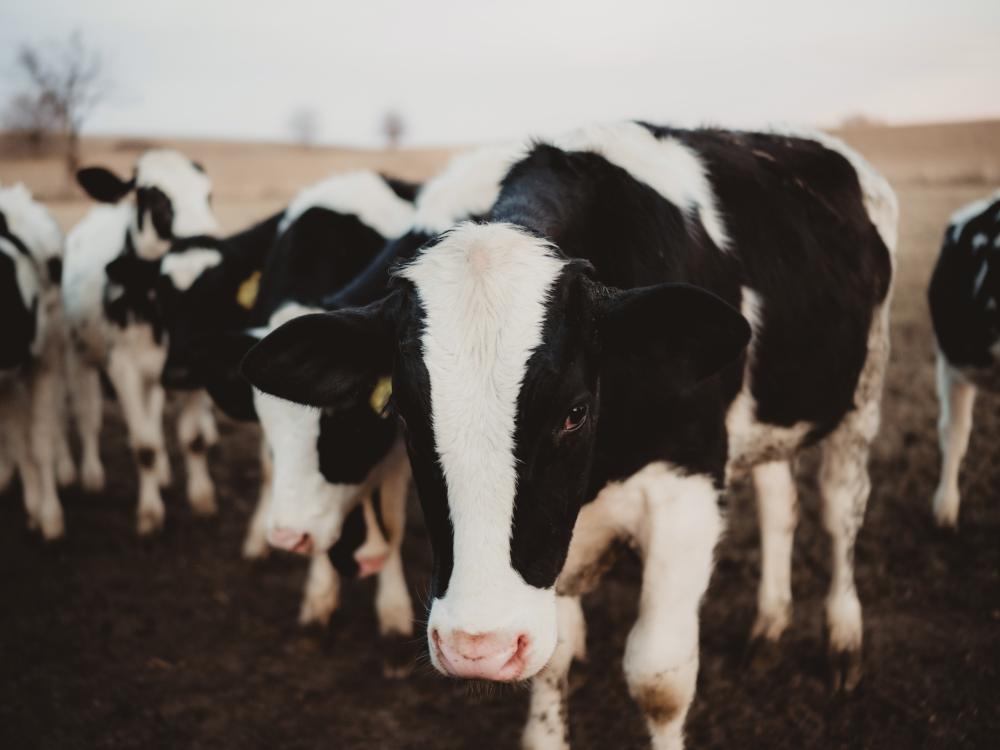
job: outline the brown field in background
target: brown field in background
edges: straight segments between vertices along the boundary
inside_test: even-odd
[[[135,481],[116,404],[107,404],[104,440],[109,489],[101,498],[66,492],[68,539],[48,547],[26,532],[16,489],[0,495],[0,748],[509,748],[516,747],[526,711],[526,691],[511,689],[486,698],[431,673],[425,663],[403,682],[382,679],[372,611],[373,583],[345,584],[341,609],[328,629],[301,630],[295,623],[305,564],[282,556],[252,565],[239,559],[240,541],[257,496],[256,427],[221,420],[222,439],[212,467],[220,495],[220,515],[210,522],[193,516],[184,504],[177,455],[165,533],[143,542],[134,535]],[[902,215],[893,316],[893,347],[880,434],[872,454],[873,494],[857,551],[859,592],[865,611],[865,678],[855,695],[835,698],[826,691],[821,625],[829,565],[815,480],[816,456],[808,453],[800,463],[800,519],[794,562],[795,621],[771,660],[742,665],[744,637],[753,619],[759,562],[754,501],[745,482],[737,484],[713,582],[703,609],[702,671],[687,730],[690,748],[995,748],[1000,731],[1000,398],[981,395],[964,475],[960,531],[942,534],[931,523],[930,502],[937,476],[933,352],[925,291],[948,215],[957,208],[1000,187],[1000,122],[849,130],[840,134],[886,174],[899,194]],[[427,177],[447,160],[448,150],[377,152],[246,143],[155,141],[179,147],[204,165],[215,183],[215,206],[225,229],[233,231],[280,207],[301,187],[334,171],[364,166],[411,179]],[[645,731],[621,677],[621,651],[636,610],[639,576],[635,561],[624,561],[586,602],[591,658],[573,669],[570,711],[573,748],[645,748]],[[22,180],[48,202],[67,230],[89,206],[82,197],[69,197],[61,164],[48,160],[0,160],[0,183]],[[412,502],[405,553],[408,579],[419,603],[430,567],[427,540],[417,506]],[[152,142],[118,139],[86,139],[83,160],[129,171],[138,150]]]

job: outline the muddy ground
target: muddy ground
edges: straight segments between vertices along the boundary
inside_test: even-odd
[[[0,748],[464,748],[516,748],[526,709],[527,691],[507,688],[487,697],[433,674],[424,660],[407,680],[384,680],[374,626],[372,582],[346,585],[341,609],[328,629],[302,629],[295,625],[305,563],[281,556],[253,565],[240,559],[240,543],[259,488],[255,428],[224,421],[213,469],[221,497],[218,519],[197,519],[184,504],[179,482],[166,493],[169,520],[161,537],[139,541],[134,532],[135,482],[116,405],[108,404],[104,443],[109,488],[100,498],[65,492],[68,538],[49,546],[27,533],[16,487],[0,496]],[[939,182],[918,177],[898,184],[903,210],[901,269],[894,305],[893,348],[881,433],[872,457],[873,493],[857,551],[859,591],[865,614],[865,678],[851,697],[835,698],[827,691],[821,625],[829,565],[814,477],[816,455],[801,460],[801,516],[794,553],[795,620],[773,659],[746,668],[741,661],[754,610],[759,557],[753,500],[744,481],[733,489],[729,525],[703,611],[700,687],[686,727],[690,748],[996,748],[1000,728],[1000,398],[981,397],[962,482],[964,497],[958,533],[939,533],[931,522],[930,501],[937,475],[932,339],[923,293],[946,216],[956,207],[996,187],[973,175]],[[570,711],[573,748],[644,748],[645,731],[621,676],[621,653],[635,611],[639,580],[636,561],[626,559],[615,567],[600,590],[586,600],[590,661],[574,668]],[[429,548],[417,507],[412,503],[405,553],[410,587],[419,602],[429,569]]]

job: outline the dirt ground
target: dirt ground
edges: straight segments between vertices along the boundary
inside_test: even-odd
[[[166,494],[169,521],[161,537],[140,541],[134,534],[135,479],[117,406],[107,404],[104,443],[109,488],[101,498],[65,492],[68,538],[49,546],[28,533],[16,488],[0,496],[0,748],[516,748],[526,711],[527,691],[511,687],[486,697],[432,673],[425,661],[405,680],[384,680],[374,630],[372,582],[345,585],[341,609],[328,629],[299,629],[295,620],[306,567],[302,561],[279,556],[250,565],[239,558],[241,540],[258,491],[257,428],[221,421],[222,438],[213,466],[222,508],[216,520],[197,519],[185,505],[178,481]],[[745,481],[733,489],[728,530],[703,610],[700,687],[686,727],[690,748],[996,748],[1000,726],[1000,398],[981,396],[961,484],[964,497],[958,533],[937,532],[931,521],[930,502],[937,476],[932,336],[923,295],[948,213],[1000,185],[1000,122],[969,125],[847,132],[846,137],[891,177],[902,202],[900,269],[894,301],[893,346],[881,431],[872,456],[873,493],[857,551],[858,585],[865,616],[865,677],[854,695],[837,699],[827,691],[821,629],[829,566],[815,483],[816,455],[800,461],[801,510],[794,557],[795,621],[768,665],[742,665],[745,637],[753,619],[759,562],[754,502]],[[629,699],[620,668],[624,642],[635,613],[639,581],[636,561],[624,560],[586,602],[590,661],[573,669],[570,713],[573,748],[643,748],[646,742],[640,715]],[[233,229],[283,202],[295,187],[332,169],[372,162],[416,178],[442,162],[443,152],[364,154],[241,144],[186,144],[218,179],[217,201],[223,222]],[[429,570],[429,547],[417,507],[412,502],[405,556],[410,587],[419,603]],[[0,178],[58,192],[58,166],[53,163],[0,162]],[[88,156],[110,155],[125,167],[128,143],[88,142]],[[67,226],[87,205],[77,199],[53,204]],[[174,454],[175,480],[182,473]]]

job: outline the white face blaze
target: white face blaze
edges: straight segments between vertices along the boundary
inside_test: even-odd
[[[556,598],[553,590],[530,587],[512,566],[510,545],[516,488],[515,431],[517,404],[529,357],[541,342],[547,300],[565,264],[547,243],[509,225],[463,224],[400,272],[414,285],[424,311],[423,360],[429,376],[433,435],[446,485],[453,536],[453,567],[445,595],[432,603],[428,631],[446,637],[455,631],[474,636],[487,633],[525,634],[530,645],[520,678],[534,675],[550,658],[556,642]],[[438,670],[443,667],[432,643],[431,658]]]

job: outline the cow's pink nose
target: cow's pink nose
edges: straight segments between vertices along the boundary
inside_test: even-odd
[[[529,636],[524,633],[513,633],[501,631],[473,634],[458,630],[447,632],[432,629],[432,640],[441,666],[446,673],[456,677],[486,679],[496,681],[513,681],[519,678],[524,669],[530,644]]]
[[[358,577],[363,578],[379,573],[383,569],[388,558],[388,554],[371,557],[355,557],[359,568]]]
[[[268,541],[271,546],[304,555],[311,554],[313,549],[313,541],[311,537],[308,533],[286,528],[272,528],[268,533]]]

